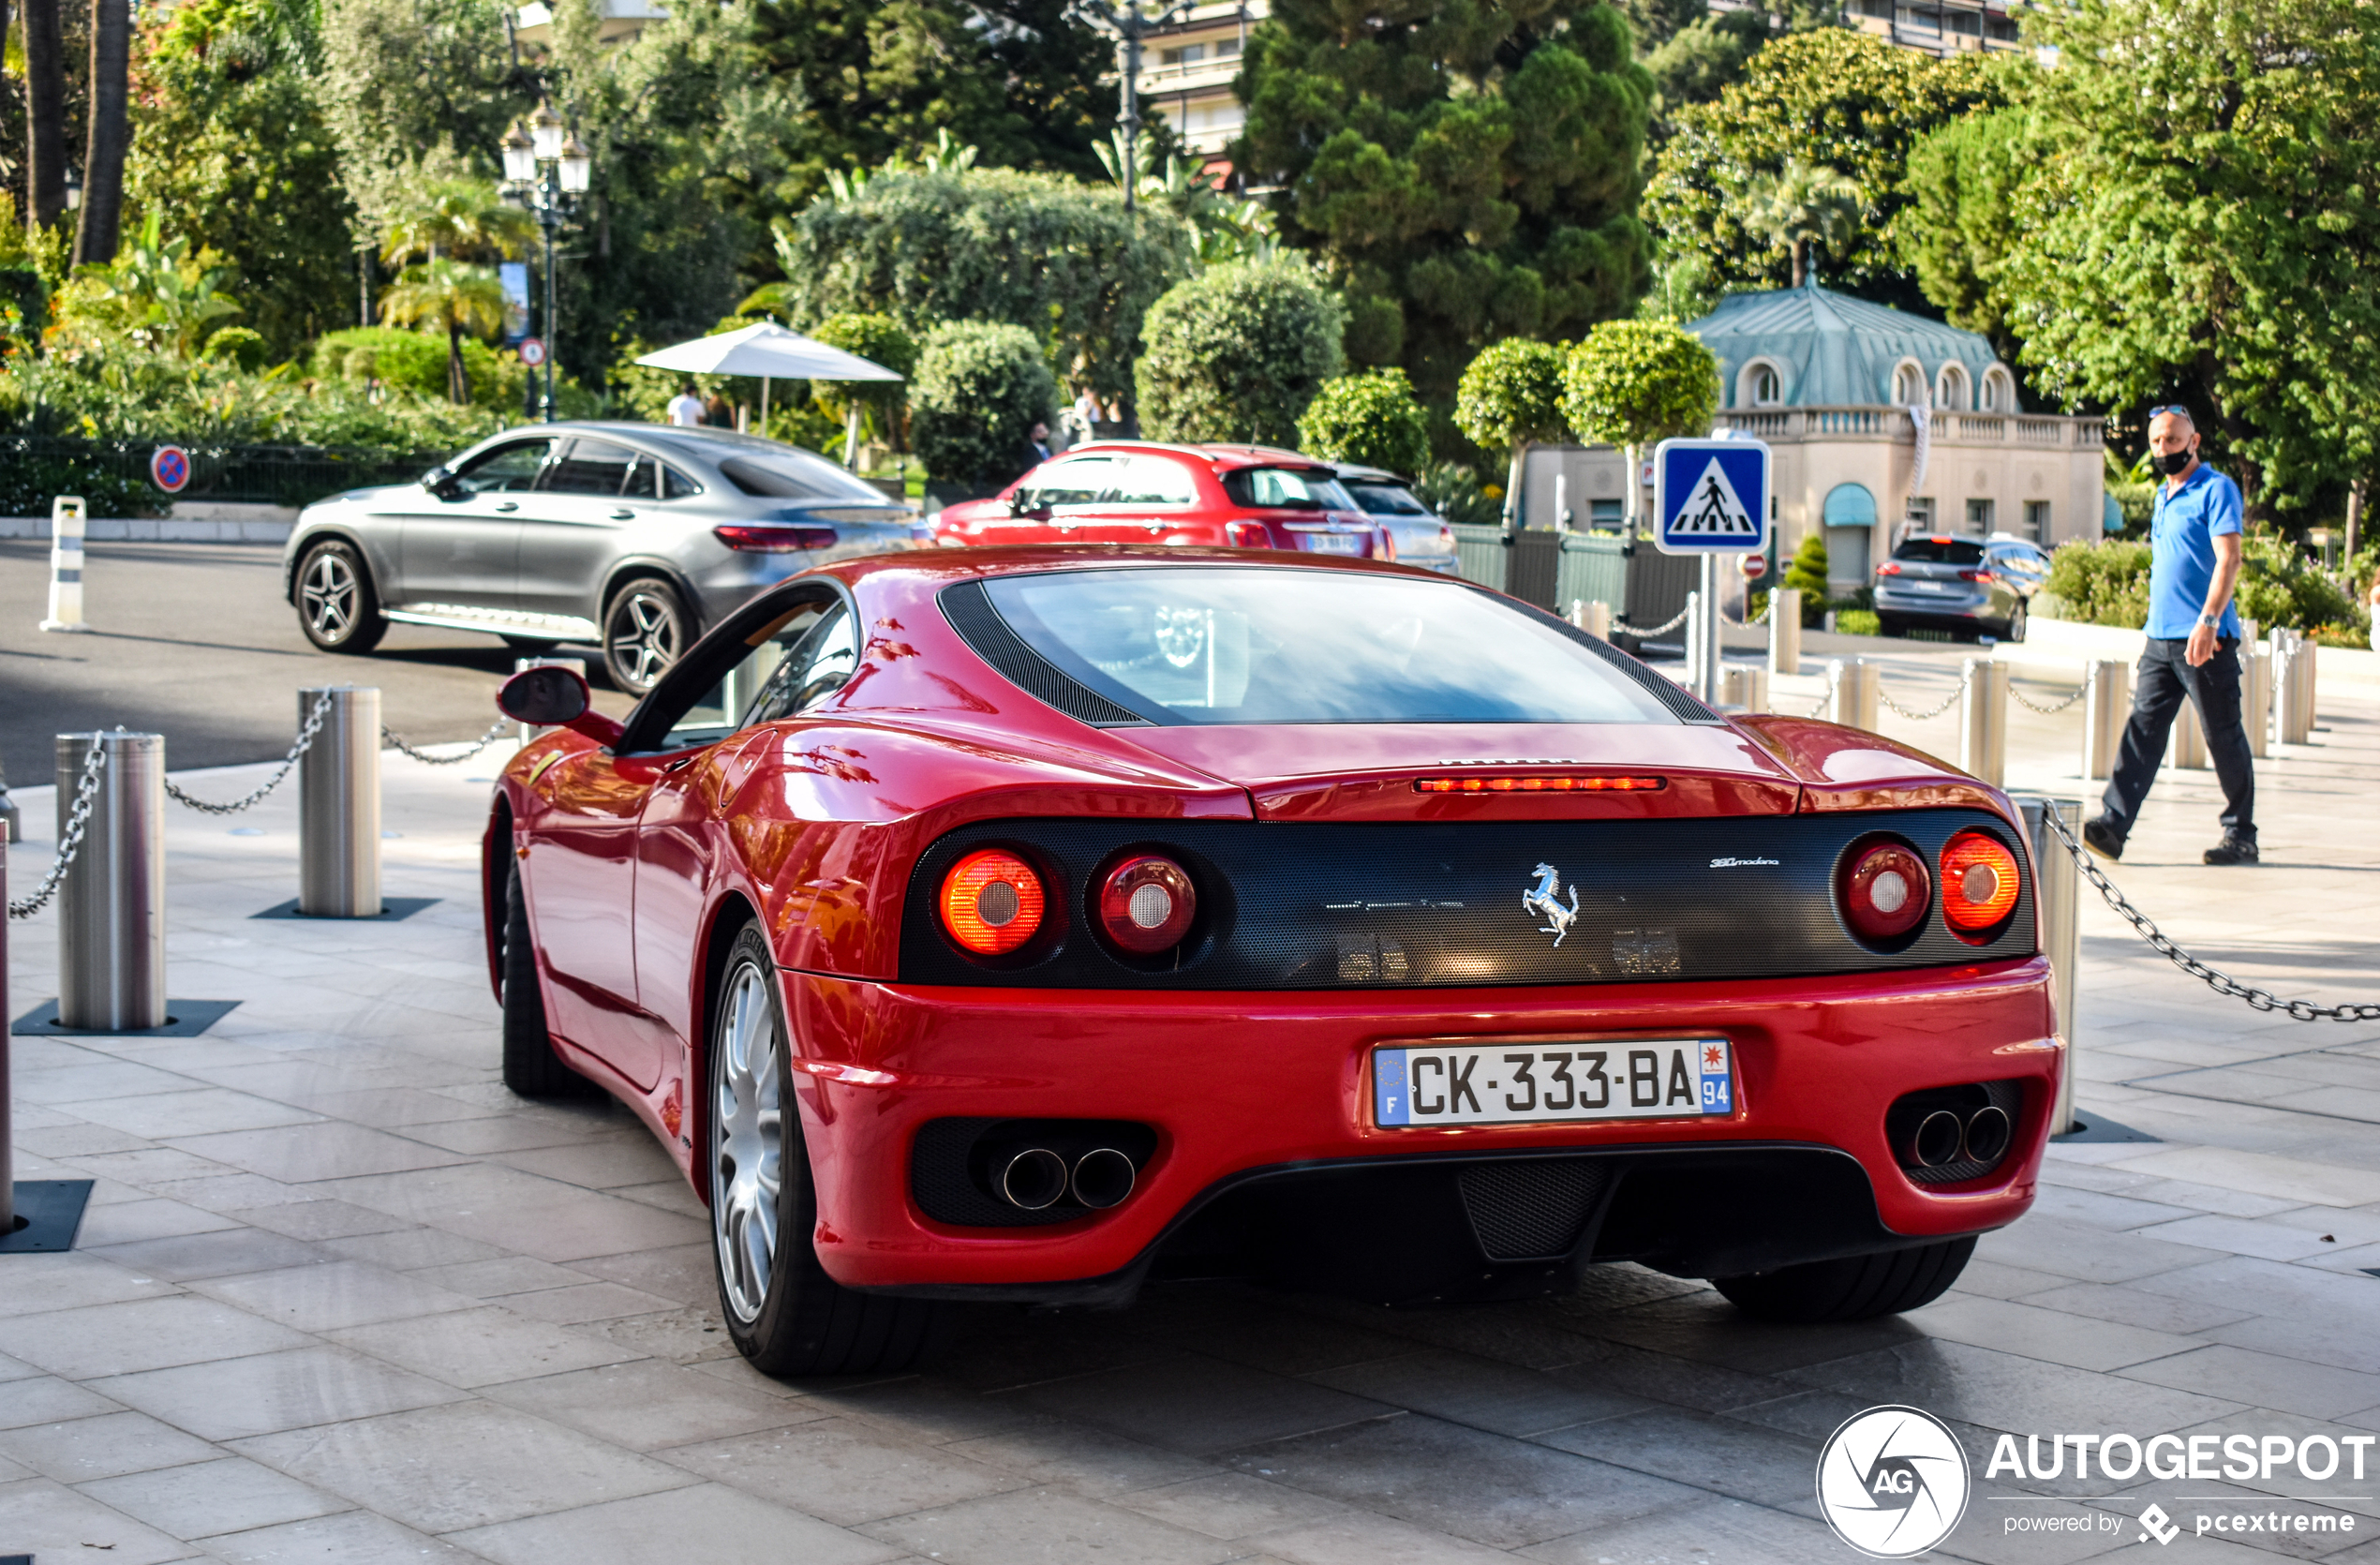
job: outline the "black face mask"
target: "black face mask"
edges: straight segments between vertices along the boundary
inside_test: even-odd
[[[2158,470],[2168,476],[2179,476],[2186,470],[2195,459],[2194,452],[2185,448],[2180,451],[2155,456],[2154,460]]]

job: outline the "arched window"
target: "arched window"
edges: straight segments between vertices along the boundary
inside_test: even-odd
[[[1896,371],[1893,401],[1896,406],[1913,406],[1924,405],[1929,402],[1926,379],[1921,369],[1913,364],[1904,363]]]
[[[1940,374],[1938,402],[1944,410],[1962,410],[1968,407],[1968,384],[1965,371],[1956,364],[1944,365]]]
[[[1779,379],[1775,369],[1766,364],[1755,366],[1752,375],[1752,401],[1755,406],[1773,406],[1781,399],[1781,387]]]
[[[1986,372],[1982,383],[1979,406],[1985,412],[2006,413],[2016,410],[2014,383],[2007,372],[1995,365]]]

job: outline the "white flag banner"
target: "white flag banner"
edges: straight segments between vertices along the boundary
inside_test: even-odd
[[[1909,482],[1904,513],[1906,516],[1913,512],[1913,502],[1922,488],[1927,470],[1930,446],[1930,408],[1924,403],[1912,403],[1907,408],[1914,431],[1914,451],[1912,470]]]

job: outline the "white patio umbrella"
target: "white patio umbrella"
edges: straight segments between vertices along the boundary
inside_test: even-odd
[[[802,335],[770,321],[677,344],[640,357],[636,363],[685,373],[756,377],[762,380],[762,421],[765,428],[768,410],[769,382],[778,378],[849,381],[898,381],[904,377],[870,361]],[[856,459],[857,409],[854,404],[847,418],[845,462],[848,467]]]

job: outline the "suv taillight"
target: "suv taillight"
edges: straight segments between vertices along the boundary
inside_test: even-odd
[[[1272,546],[1269,531],[1264,523],[1245,520],[1225,523],[1226,542],[1231,546],[1257,548],[1269,548]]]
[[[1881,839],[1855,849],[1848,860],[1837,888],[1838,902],[1847,923],[1860,939],[1875,945],[1898,941],[1921,924],[1930,902],[1930,879],[1922,857],[1913,848],[1897,840]]]
[[[714,535],[731,549],[747,552],[797,552],[833,546],[838,541],[838,534],[832,527],[810,526],[729,524],[714,527]]]
[[[1878,566],[1876,574],[1880,576],[1891,576],[1902,574],[1902,568],[1898,563],[1888,561]]]

